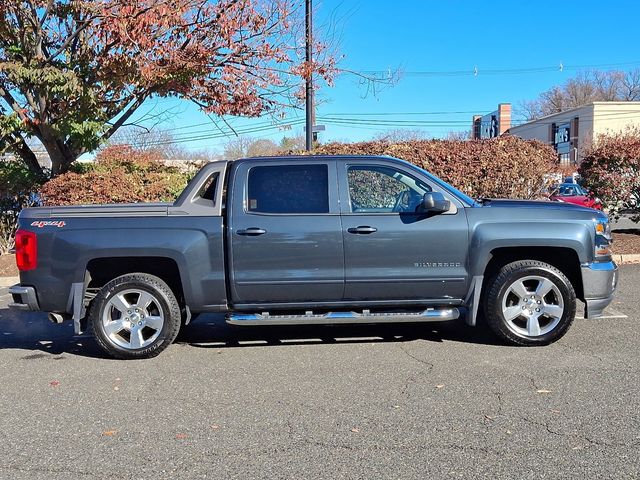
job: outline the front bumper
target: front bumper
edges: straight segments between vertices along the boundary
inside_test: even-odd
[[[585,305],[585,318],[591,319],[603,316],[603,310],[612,302],[618,281],[618,268],[615,262],[611,261],[609,262],[598,262],[583,264],[581,268]]]
[[[9,288],[9,292],[12,296],[13,301],[8,306],[13,309],[32,311],[36,311],[40,310],[39,305],[34,287],[17,284]]]

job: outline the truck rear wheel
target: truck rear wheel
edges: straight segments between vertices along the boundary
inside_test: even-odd
[[[576,309],[576,296],[572,284],[560,270],[544,262],[531,260],[522,260],[505,265],[489,283],[484,305],[487,322],[490,327],[501,339],[516,345],[546,345],[559,339],[564,335],[574,320]]]
[[[133,273],[120,276],[111,281],[102,288],[92,303],[89,315],[89,321],[98,344],[104,351],[115,358],[126,359],[138,359],[154,357],[171,344],[178,334],[181,322],[181,313],[179,304],[169,286],[161,279],[153,275],[142,273]]]

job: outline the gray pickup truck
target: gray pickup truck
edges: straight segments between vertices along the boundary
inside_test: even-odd
[[[27,208],[21,212],[15,252],[22,282],[10,289],[15,309],[47,311],[52,322],[74,321],[75,333],[92,330],[100,347],[117,358],[143,358],[157,355],[175,339],[180,327],[202,312],[223,312],[231,325],[252,325],[423,322],[463,319],[472,326],[482,313],[490,328],[506,342],[521,345],[547,345],[566,333],[576,314],[576,298],[584,301],[586,318],[598,318],[612,299],[619,275],[610,250],[611,235],[607,216],[598,211],[564,203],[485,199],[476,201],[418,167],[398,159],[368,156],[303,156],[297,157],[255,158],[207,164],[174,203]]]

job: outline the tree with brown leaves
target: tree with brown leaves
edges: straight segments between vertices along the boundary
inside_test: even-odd
[[[321,55],[311,64],[304,63],[299,38],[301,15],[299,2],[291,0],[16,0],[0,3],[0,150],[7,150],[23,160],[33,172],[42,172],[28,139],[35,138],[43,144],[51,160],[53,176],[67,171],[74,160],[105,142],[122,126],[130,124],[134,114],[150,97],[177,97],[195,102],[203,111],[220,116],[227,115],[258,116],[294,104],[302,78],[313,72],[330,81],[334,67],[331,55]]]

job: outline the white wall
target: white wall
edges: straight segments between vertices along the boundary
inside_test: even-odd
[[[509,133],[525,139],[537,139],[553,146],[550,125],[554,123],[557,125],[571,122],[575,117],[579,117],[578,126],[578,155],[581,159],[586,151],[590,147],[600,134],[620,132],[631,126],[640,126],[640,102],[594,102],[594,103],[560,113],[547,116],[537,120],[509,128]],[[572,125],[571,135],[573,140],[575,133]]]

